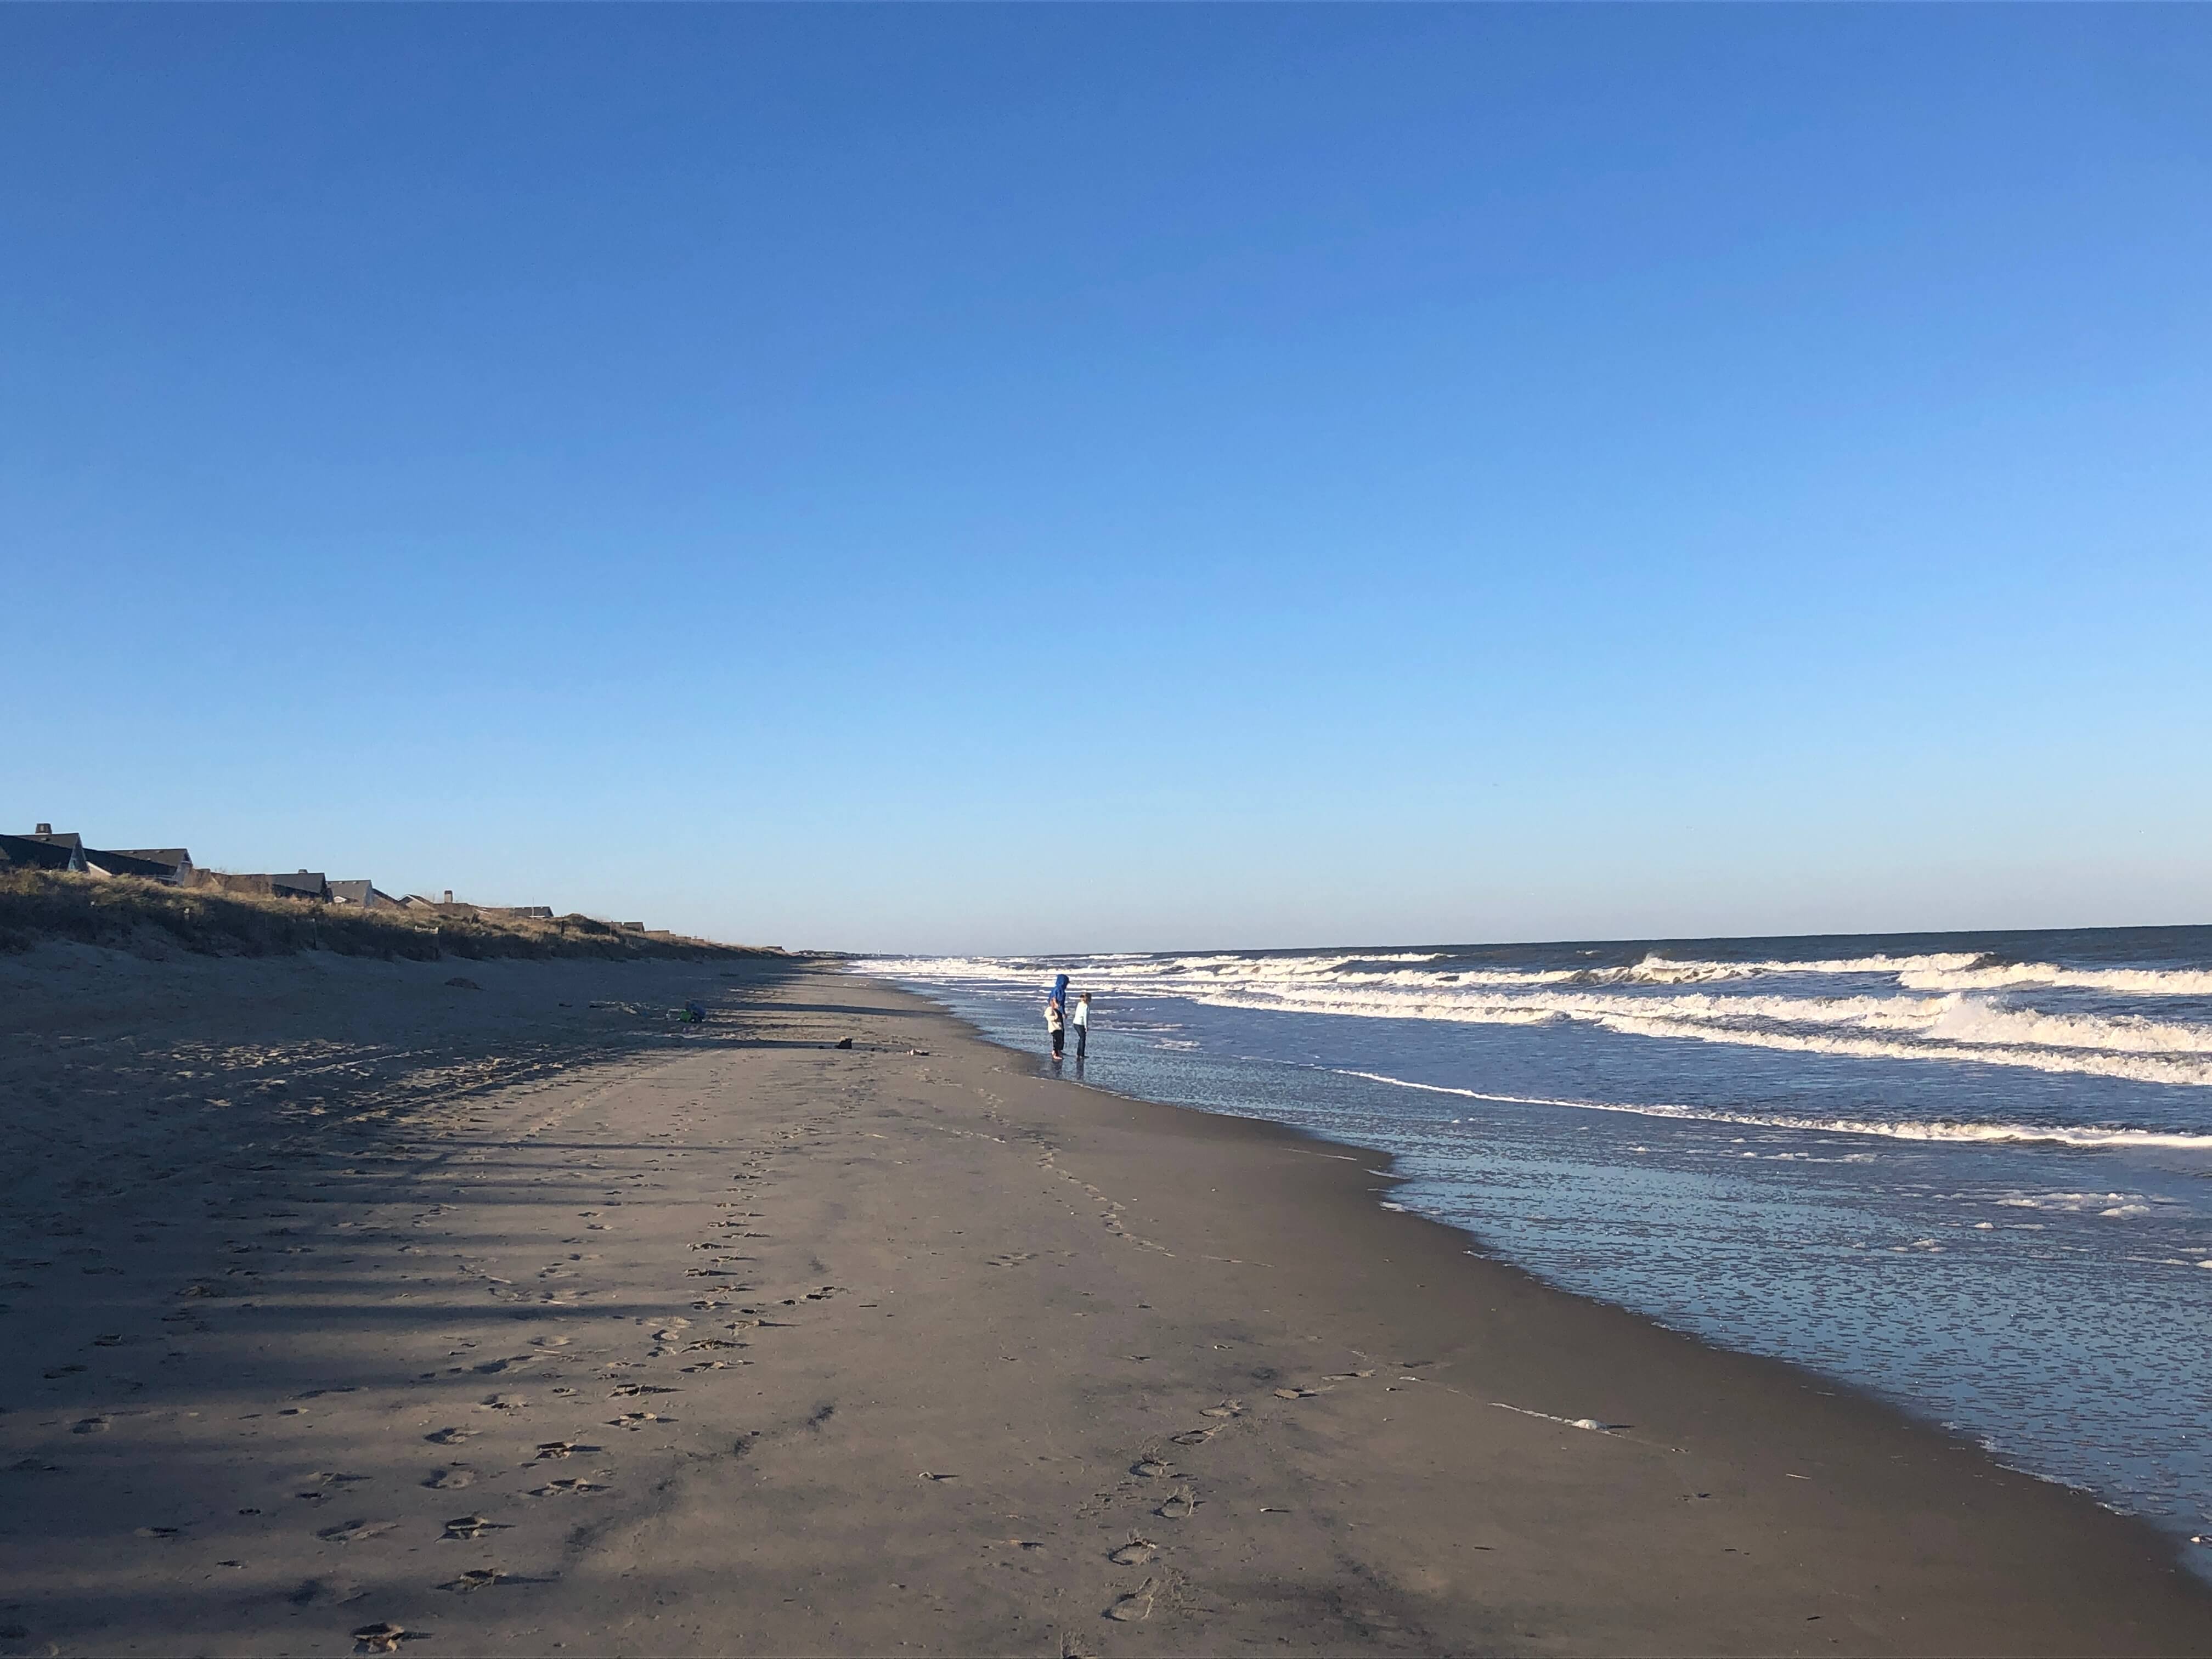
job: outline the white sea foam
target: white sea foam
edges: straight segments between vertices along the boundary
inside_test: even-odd
[[[2154,1205],[2168,1200],[2154,1200],[2142,1194],[2065,1192],[2039,1193],[2019,1193],[1994,1200],[2001,1206],[2061,1213],[2086,1214],[2111,1218],[2130,1218],[2154,1213]]]
[[[1979,990],[2044,987],[2102,991],[2114,994],[2169,997],[2212,997],[2212,971],[2192,969],[2074,969],[2036,963],[1910,969],[1899,973],[1899,984],[1913,990]]]
[[[1594,981],[1659,984],[1715,982],[1770,976],[1832,976],[1963,971],[1983,958],[1972,953],[1948,953],[1899,957],[1879,954],[1863,957],[1802,961],[1772,959],[1728,962],[1674,959],[1653,955],[1627,967],[1595,970],[1588,976]]]
[[[1504,1094],[1411,1080],[1382,1073],[1344,1068],[1325,1068],[1336,1074],[1416,1091],[1501,1103],[1547,1106],[1753,1127],[1776,1128],[1919,1141],[1980,1143],[2050,1143],[2077,1147],[2112,1147],[2212,1150],[2212,1134],[2159,1132],[2119,1127],[1816,1117],[1784,1114],[1732,1112],[1677,1104],[1638,1103]],[[1998,1201],[2029,1208],[2058,1207],[2032,1197]],[[2130,1202],[2128,1195],[2113,1194],[2100,1203]]]
[[[1438,951],[1270,955],[1223,953],[1071,959],[1087,985],[1125,998],[1176,997],[1212,1006],[1346,1017],[1495,1024],[1534,1024],[1565,1019],[1631,1035],[1867,1059],[1966,1061],[2191,1087],[2212,1087],[2212,1022],[2027,1006],[2021,997],[2039,987],[2176,997],[2212,995],[2212,971],[2174,969],[2071,969],[2039,963],[1993,965],[1972,952],[1728,963],[1648,957],[1632,965],[1595,969],[1474,969]],[[887,958],[860,966],[891,977],[1012,988],[1034,979],[1044,964],[1034,958]],[[1844,980],[1826,995],[1806,979]]]
[[[1358,1017],[1485,1024],[1534,1024],[1565,1018],[1627,1034],[1867,1058],[1945,1059],[2197,1086],[2212,1086],[2212,1027],[2118,1017],[2106,1019],[2005,1009],[1972,1001],[1957,994],[1932,998],[1799,998],[1687,995],[1631,998],[1556,989],[1510,994],[1475,991],[1454,994],[1339,985],[1307,988],[1279,984],[1262,988],[1185,987],[1178,994],[1204,1003]]]
[[[2151,996],[2212,997],[2212,969],[2070,968],[2045,963],[1991,963],[1984,954],[1961,952],[1799,960],[1764,958],[1730,962],[1665,957],[1654,953],[1626,966],[1519,969],[1454,963],[1451,951],[1424,951],[1265,955],[1216,952],[1170,956],[1122,952],[1078,957],[889,957],[860,963],[866,972],[894,973],[905,969],[932,976],[986,979],[1030,975],[1056,961],[1080,967],[1088,977],[1139,982],[1170,981],[1188,975],[1266,982],[1344,977],[1356,981],[1509,986],[1576,983],[1595,987],[1722,984],[1765,978],[1887,976],[1905,990],[1948,992],[2046,987]]]

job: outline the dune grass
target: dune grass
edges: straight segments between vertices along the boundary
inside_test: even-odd
[[[781,953],[677,936],[652,937],[579,915],[547,919],[331,906],[321,902],[172,887],[150,881],[34,870],[0,870],[0,951],[23,951],[46,941],[62,940],[143,951],[173,947],[203,955],[263,957],[320,949],[343,955],[416,960],[583,957],[609,960],[736,958]]]

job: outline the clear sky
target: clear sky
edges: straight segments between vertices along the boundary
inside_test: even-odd
[[[106,845],[176,844],[228,869],[298,868],[803,946],[1031,951],[2212,921],[2212,10],[2203,8],[14,8],[0,11],[0,830],[46,819]]]

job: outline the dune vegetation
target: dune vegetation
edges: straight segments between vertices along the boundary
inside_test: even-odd
[[[486,913],[465,905],[362,908],[310,901],[180,888],[151,881],[35,870],[0,870],[0,951],[22,951],[48,941],[67,941],[160,955],[171,949],[216,956],[276,956],[317,949],[344,955],[416,960],[496,958],[705,959],[779,954],[757,947],[736,946],[665,933],[646,933],[580,915],[544,918]]]

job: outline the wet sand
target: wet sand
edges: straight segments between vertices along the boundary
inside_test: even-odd
[[[1461,1234],[1382,1207],[1384,1160],[1261,1125],[1133,1102],[1050,1079],[908,994],[797,961],[733,970],[682,964],[170,963],[55,947],[0,962],[0,1651],[74,1653],[2212,1653],[2212,1599],[2153,1531],[1806,1373],[1707,1348],[1481,1258]],[[691,996],[711,1009],[701,1027],[666,1018]]]

